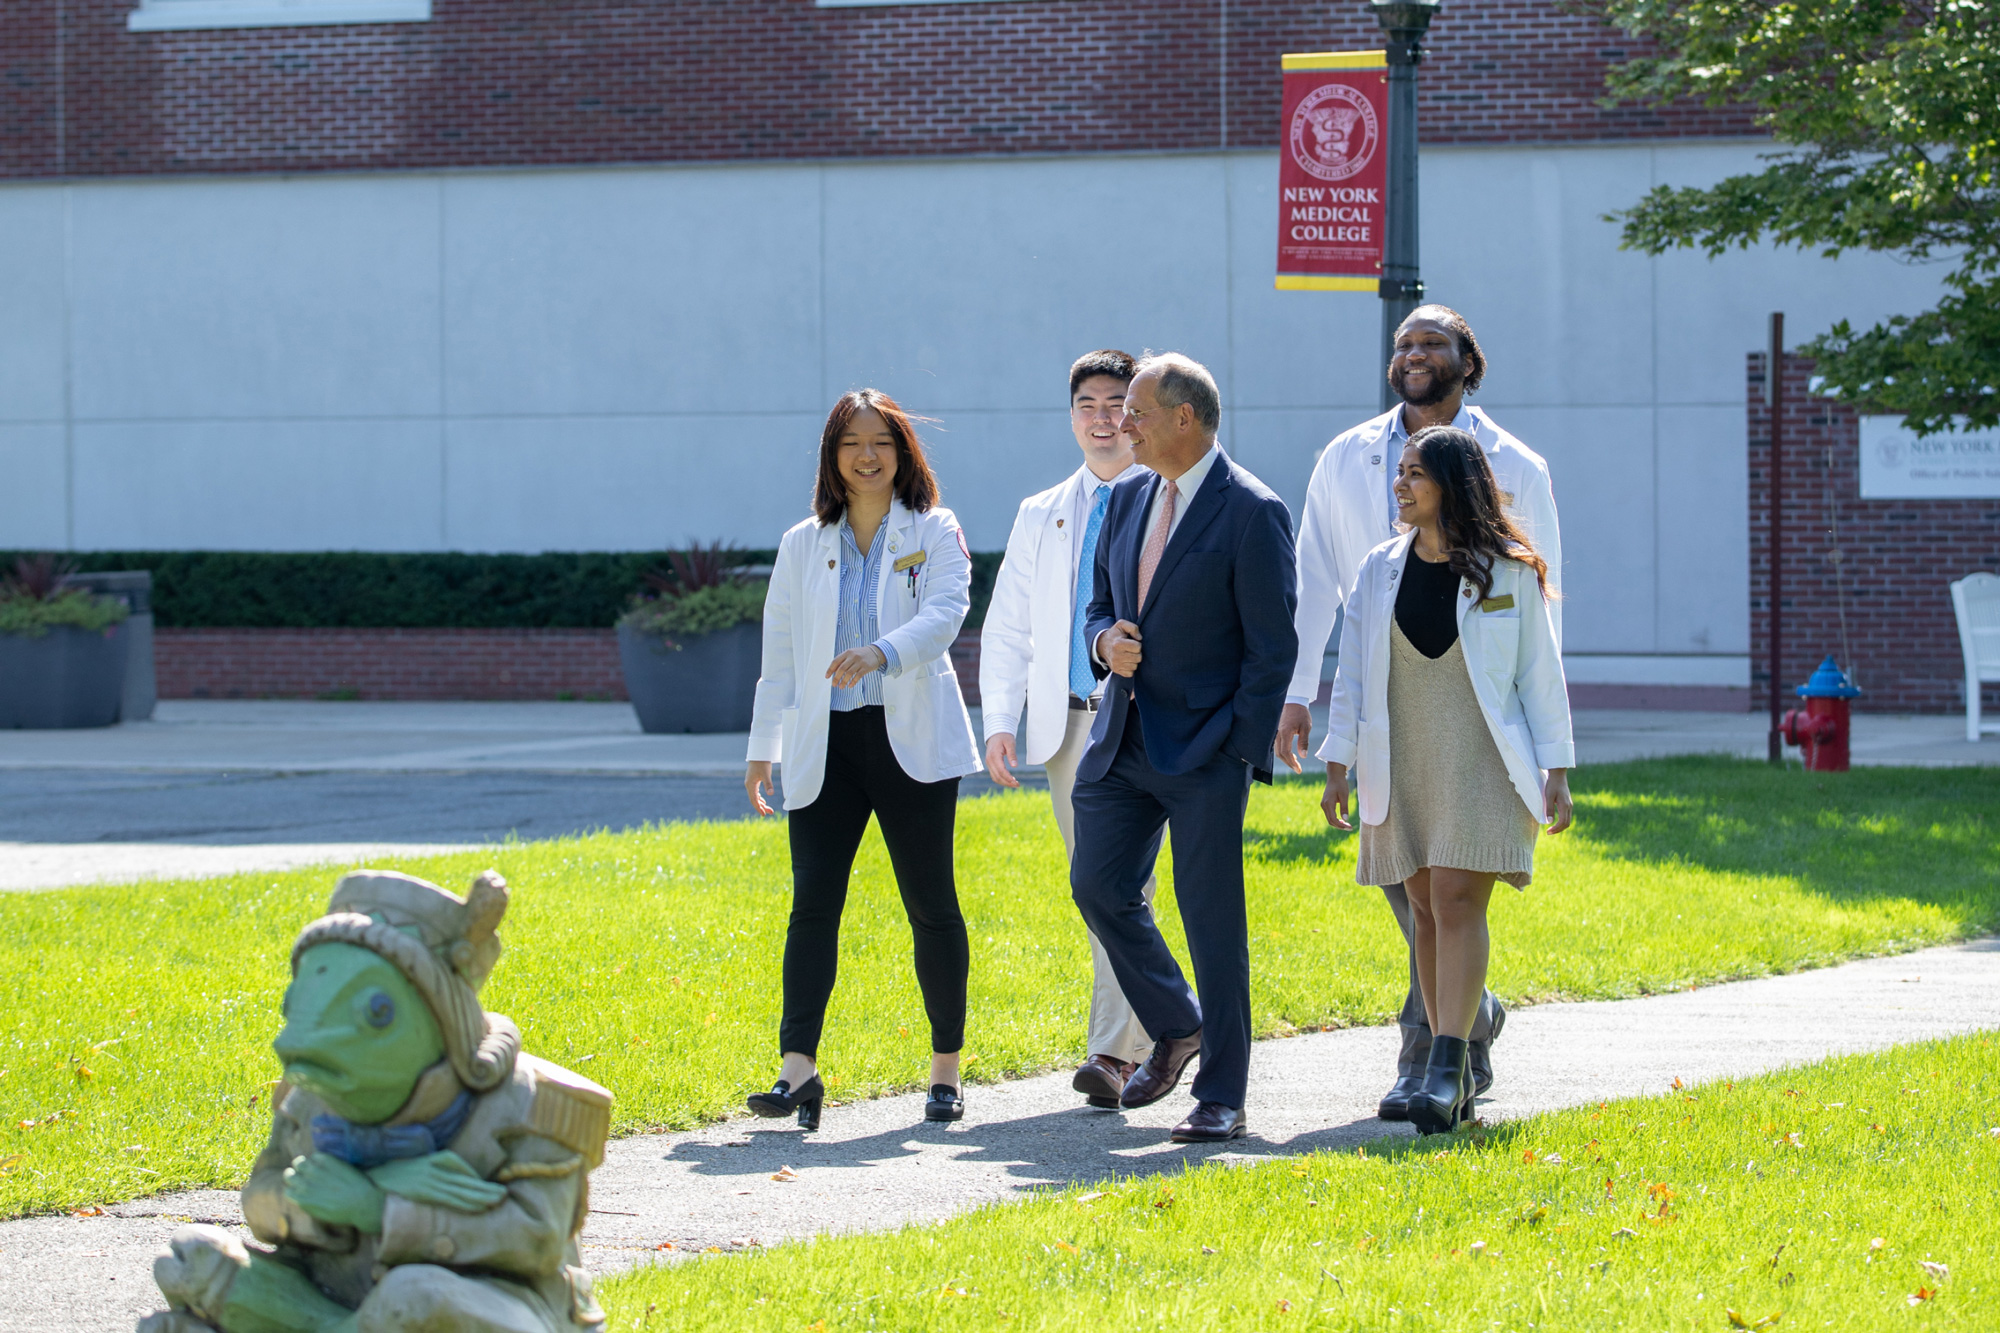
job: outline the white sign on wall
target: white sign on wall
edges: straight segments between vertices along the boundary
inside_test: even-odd
[[[2000,429],[1965,430],[1961,427],[1921,437],[1905,427],[1903,416],[1863,416],[1860,421],[1860,494],[1863,499],[1935,498],[1939,499],[2000,498]]]

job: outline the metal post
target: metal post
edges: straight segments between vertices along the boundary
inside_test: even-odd
[[[1424,287],[1420,276],[1418,172],[1418,69],[1423,53],[1422,42],[1440,0],[1370,0],[1385,37],[1388,78],[1387,190],[1383,270],[1379,288],[1382,305],[1382,356],[1379,365],[1385,370],[1393,356],[1395,332],[1411,311],[1423,301]],[[1387,411],[1400,401],[1384,377],[1381,405]]]
[[[1769,424],[1769,460],[1767,471],[1769,490],[1769,582],[1768,586],[1769,708],[1768,758],[1772,764],[1783,764],[1784,746],[1781,727],[1783,488],[1782,426],[1784,402],[1784,313],[1775,311],[1770,315],[1765,387]]]

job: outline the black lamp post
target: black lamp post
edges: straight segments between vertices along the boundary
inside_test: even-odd
[[[1418,218],[1417,68],[1423,56],[1423,39],[1441,0],[1371,0],[1371,6],[1386,38],[1389,109],[1386,220],[1383,269],[1378,290],[1382,301],[1382,367],[1386,367],[1393,355],[1395,332],[1403,320],[1423,300],[1424,286],[1420,276]],[[1384,411],[1400,401],[1384,379],[1381,395]]]

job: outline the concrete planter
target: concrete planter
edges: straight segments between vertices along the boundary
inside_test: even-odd
[[[111,726],[120,720],[131,633],[123,622],[100,632],[68,626],[54,627],[38,638],[0,632],[0,729],[48,729]]]
[[[761,623],[753,620],[703,636],[678,639],[679,649],[669,648],[661,638],[620,624],[618,634],[621,663],[628,693],[643,730],[648,733],[721,733],[749,731],[756,683],[761,671]]]

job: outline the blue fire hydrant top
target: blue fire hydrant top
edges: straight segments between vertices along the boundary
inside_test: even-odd
[[[1797,687],[1796,694],[1802,698],[1851,698],[1860,696],[1861,691],[1851,683],[1837,665],[1834,657],[1830,653],[1819,666],[1805,685]]]

